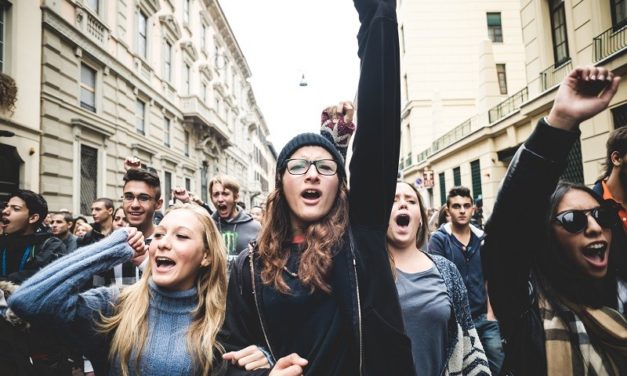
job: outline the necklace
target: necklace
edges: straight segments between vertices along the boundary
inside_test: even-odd
[[[298,274],[289,270],[286,266],[283,266],[283,268],[281,268],[291,276],[294,278],[298,278]]]

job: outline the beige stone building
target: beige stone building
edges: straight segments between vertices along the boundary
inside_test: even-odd
[[[269,132],[248,80],[251,71],[219,4],[214,0],[42,0],[41,4],[40,35],[40,65],[41,111],[41,143],[38,184],[31,185],[46,197],[52,210],[64,207],[87,215],[92,199],[103,196],[114,198],[118,204],[122,189],[123,161],[126,156],[138,156],[146,168],[154,168],[161,177],[166,203],[171,189],[177,186],[185,187],[208,201],[207,182],[212,176],[222,173],[234,176],[242,184],[241,199],[247,206],[262,201],[273,187],[275,151],[267,140]]]
[[[14,110],[0,110],[0,157],[0,201],[6,200],[6,194],[19,187],[35,190],[39,190],[40,180],[39,172],[41,131],[40,122],[40,99],[41,33],[36,30],[41,30],[41,13],[36,1],[0,0],[0,71],[13,79],[18,89]]]
[[[459,183],[470,187],[475,197],[481,194],[488,214],[492,208],[499,184],[515,151],[527,138],[538,120],[549,113],[559,82],[574,66],[589,65],[603,66],[624,77],[627,72],[627,10],[624,0],[520,0],[519,5],[520,29],[524,46],[524,85],[508,92],[508,98],[484,111],[481,107],[468,119],[422,148],[412,148],[416,155],[410,163],[403,166],[405,177],[412,180],[425,174],[433,176],[434,186],[427,190],[436,206],[444,202],[447,189]],[[610,104],[610,108],[582,125],[581,142],[576,145],[569,158],[569,162],[563,178],[590,185],[601,175],[605,152],[605,142],[610,131],[627,123],[627,81],[623,80],[617,94]]]
[[[483,119],[474,115],[484,112],[519,90],[525,85],[524,49],[520,19],[520,0],[445,1],[420,0],[412,1],[405,0],[399,3],[399,31],[401,47],[402,91],[402,138],[400,167],[407,181],[417,183],[429,205],[433,205],[433,189],[428,180],[426,185],[422,183],[424,166],[418,166],[418,158],[423,158],[422,152],[431,146],[434,140],[447,135],[461,124],[467,129],[475,129]]]

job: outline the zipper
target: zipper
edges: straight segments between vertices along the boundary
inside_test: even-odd
[[[353,246],[353,240],[352,229],[349,229],[349,236],[351,253],[353,264],[353,268],[356,286],[357,298],[358,327],[359,343],[359,374],[363,376],[363,351],[362,320],[362,316],[360,298],[359,282],[356,267],[356,261],[355,254]]]
[[[249,252],[250,254],[250,268],[252,284],[252,290],[256,308],[260,324],[265,341],[271,356],[272,356],[274,362],[278,361],[277,360],[274,354],[267,335],[259,306],[257,295],[255,279],[254,266],[253,253],[252,246]]]

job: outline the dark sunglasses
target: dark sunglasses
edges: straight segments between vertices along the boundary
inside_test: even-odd
[[[587,216],[590,215],[602,228],[610,228],[618,222],[618,218],[616,210],[612,207],[606,206],[601,206],[592,209],[584,210],[567,210],[556,215],[553,219],[553,221],[557,222],[567,231],[574,234],[584,231],[588,225],[588,220]]]

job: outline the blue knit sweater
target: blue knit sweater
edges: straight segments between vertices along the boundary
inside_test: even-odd
[[[102,287],[79,293],[79,289],[97,273],[102,272],[131,259],[134,252],[127,243],[127,233],[123,230],[117,230],[108,237],[97,243],[81,248],[49,265],[29,279],[10,297],[8,304],[16,314],[29,322],[53,326],[61,332],[71,336],[79,344],[94,366],[96,374],[121,375],[119,363],[107,364],[107,357],[110,341],[109,337],[95,333],[95,323],[100,311],[106,316],[113,314],[113,305],[119,296],[119,289],[115,287]],[[150,280],[150,305],[147,319],[149,328],[147,340],[141,356],[138,369],[129,363],[130,375],[192,375],[192,360],[186,346],[186,334],[191,321],[191,312],[197,304],[197,293],[195,288],[178,292],[164,291]]]

